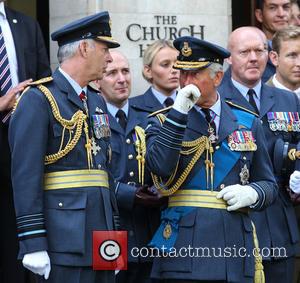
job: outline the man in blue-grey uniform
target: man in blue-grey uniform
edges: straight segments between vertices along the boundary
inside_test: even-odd
[[[109,115],[111,134],[112,160],[110,167],[112,173],[117,182],[116,189],[116,196],[119,209],[120,219],[122,229],[128,231],[128,269],[120,271],[116,278],[116,282],[121,283],[138,283],[151,282],[150,275],[152,265],[151,258],[147,257],[143,258],[138,252],[145,250],[155,231],[159,227],[160,211],[160,206],[163,201],[153,186],[149,173],[145,166],[145,144],[144,129],[147,124],[147,113],[139,111],[138,112],[128,99],[131,91],[131,74],[128,60],[119,50],[112,50],[111,54],[113,61],[109,63],[103,78],[97,82],[99,89],[107,104]]]
[[[159,256],[154,259],[152,277],[163,279],[167,282],[256,282],[263,278],[263,269],[260,256],[254,247],[258,248],[255,228],[248,215],[248,210],[260,210],[271,204],[277,195],[277,190],[259,120],[253,115],[239,108],[221,101],[217,89],[223,77],[222,63],[231,54],[226,50],[209,42],[186,36],[175,40],[174,45],[180,52],[174,67],[180,69],[180,83],[182,88],[178,93],[173,106],[167,115],[158,114],[150,120],[146,130],[147,144],[146,162],[153,175],[154,184],[158,187],[162,194],[169,196],[168,207],[162,214],[160,226],[150,244],[159,250]]]
[[[12,155],[12,178],[20,251],[19,255],[25,267],[38,275],[38,282],[108,282],[114,282],[114,271],[92,271],[92,230],[114,230],[113,217],[116,211],[112,180],[107,171],[110,155],[110,136],[109,123],[104,100],[87,85],[90,81],[102,78],[108,63],[112,60],[109,49],[120,45],[111,37],[109,12],[102,12],[73,22],[54,32],[51,36],[59,44],[58,57],[60,65],[51,77],[45,78],[32,84],[31,88],[22,94],[11,121],[9,133],[9,139]]]
[[[299,123],[299,101],[296,95],[291,92],[267,86],[261,80],[264,69],[268,59],[267,46],[267,40],[265,34],[255,27],[243,27],[231,32],[228,45],[232,56],[227,60],[231,65],[232,75],[231,79],[222,84],[219,90],[221,96],[224,100],[232,102],[257,113],[261,121],[269,155],[272,161],[275,175],[279,190],[279,196],[272,206],[261,212],[254,212],[252,216],[257,229],[260,246],[265,251],[262,255],[266,278],[266,282],[292,282],[294,261],[297,244],[299,240],[298,228],[294,209],[286,189],[289,180],[289,176],[293,171],[294,162],[290,159],[298,141],[300,132]]]

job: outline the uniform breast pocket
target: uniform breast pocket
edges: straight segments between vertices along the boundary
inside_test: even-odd
[[[54,124],[52,127],[53,134],[53,138],[48,140],[50,145],[48,149],[49,154],[54,154],[60,151],[61,150],[65,149],[74,137],[74,131],[70,132],[66,129],[64,132],[62,126],[58,124]],[[84,146],[86,142],[84,134],[83,136],[82,134],[78,142],[74,148],[60,159],[57,161],[61,164],[59,165],[77,164],[79,159],[80,160],[86,160],[86,155],[85,146]],[[77,150],[79,146],[80,147],[84,150]]]
[[[47,236],[49,247],[49,251],[53,252],[76,253],[84,254],[85,248],[85,237],[86,215],[87,196],[86,192],[49,191],[45,193],[45,212]]]

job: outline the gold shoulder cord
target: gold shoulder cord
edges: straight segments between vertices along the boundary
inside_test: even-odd
[[[92,166],[91,141],[89,137],[88,128],[88,123],[86,122],[87,116],[80,110],[75,113],[70,120],[67,120],[62,117],[55,99],[51,93],[49,89],[42,85],[38,85],[37,88],[45,95],[48,100],[52,110],[55,119],[62,125],[63,129],[61,144],[58,152],[53,154],[47,155],[45,158],[45,165],[51,164],[62,158],[72,151],[78,142],[80,138],[84,125],[84,130],[86,137],[86,145],[85,145],[87,153],[88,168],[90,169]],[[69,130],[69,134],[70,138],[65,147],[62,149],[63,145],[65,130]],[[72,138],[72,130],[76,128],[74,136]]]
[[[174,185],[172,185],[168,190],[167,188],[173,181],[178,169],[178,165],[179,159],[175,169],[173,173],[165,184],[163,184],[162,180],[156,175],[152,173],[151,174],[155,187],[160,191],[163,196],[169,196],[175,193],[184,182],[191,171],[195,164],[199,159],[205,150],[211,154],[212,154],[211,150],[212,146],[207,136],[202,136],[195,140],[190,142],[184,141],[182,144],[184,148],[189,148],[186,150],[181,150],[180,154],[185,155],[189,155],[194,153],[194,155],[184,171],[177,180]],[[206,174],[208,177],[208,166],[210,161],[206,158]],[[213,171],[213,164],[211,164],[211,170]],[[211,173],[213,176],[213,172]]]
[[[137,153],[136,160],[137,158],[138,163],[139,183],[142,185],[144,185],[144,172],[145,164],[146,144],[145,133],[144,129],[139,126],[136,126],[135,128],[136,140],[135,145]]]

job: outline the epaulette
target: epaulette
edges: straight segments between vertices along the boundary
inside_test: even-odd
[[[152,114],[150,114],[146,117],[152,117],[165,112],[169,111],[172,107],[173,106],[169,106],[169,107],[164,108],[151,113]]]
[[[27,85],[32,86],[34,86],[45,83],[49,82],[53,80],[53,77],[51,76],[47,77],[46,77],[30,83]]]
[[[228,100],[224,101],[231,106],[242,110],[251,114],[259,118],[259,115],[256,113],[244,107],[234,103]]]

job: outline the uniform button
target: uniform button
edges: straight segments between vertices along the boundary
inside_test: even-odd
[[[131,229],[129,232],[129,236],[134,236],[134,233]]]
[[[102,167],[100,163],[98,166],[98,169],[102,169],[100,168]]]
[[[58,205],[59,207],[63,207],[63,203],[61,201]]]
[[[220,147],[221,146],[216,146],[215,148],[217,151]]]
[[[247,157],[245,156],[243,156],[243,160],[247,160]]]
[[[129,160],[132,160],[133,159],[133,155],[131,154],[129,154],[128,157]]]
[[[128,139],[126,139],[126,143],[129,144],[131,143],[131,141],[128,137]]]
[[[134,176],[134,172],[132,171],[129,173],[130,177],[133,177]]]
[[[220,187],[221,190],[225,188],[225,184],[221,184]]]
[[[264,121],[260,120],[261,124],[263,124],[263,122]]]

